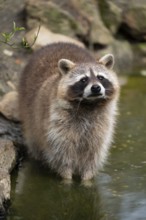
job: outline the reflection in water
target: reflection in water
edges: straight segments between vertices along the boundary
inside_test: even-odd
[[[25,162],[19,171],[17,177],[13,176],[12,206],[8,220],[62,220],[142,220],[146,220],[146,138],[146,115],[145,111],[146,107],[146,78],[138,77],[130,77],[127,85],[123,87],[120,105],[120,117],[116,140],[112,150],[109,162],[104,171],[97,176],[89,186],[82,185],[79,181],[75,181],[71,184],[65,184],[59,179],[51,174],[48,174],[49,171],[39,166],[36,162],[30,161]]]
[[[79,220],[94,219],[106,219],[101,200],[99,193],[98,186],[93,184],[87,187],[83,185],[78,182],[74,182],[69,184],[65,184],[55,177],[50,174],[48,176],[47,170],[42,170],[36,163],[31,161],[32,162],[26,162],[19,172],[15,189],[15,199],[11,211],[11,215],[10,219],[25,219],[29,220],[54,219],[67,219],[74,220],[81,219]]]

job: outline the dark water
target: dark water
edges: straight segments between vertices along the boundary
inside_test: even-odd
[[[79,181],[75,181],[71,184],[64,183],[59,179],[51,174],[46,170],[40,167],[37,163],[28,161],[24,162],[18,173],[13,174],[12,180],[13,184],[12,195],[12,204],[8,218],[8,220],[146,220],[146,77],[138,77],[134,76],[129,78],[127,84],[122,89],[120,105],[120,114],[115,143],[112,148],[108,163],[103,171],[88,185],[82,185]]]

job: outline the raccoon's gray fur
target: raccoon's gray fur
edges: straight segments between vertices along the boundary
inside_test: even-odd
[[[87,50],[73,44],[67,43],[56,43],[43,48],[34,55],[24,70],[20,80],[19,93],[20,116],[22,120],[24,135],[28,149],[32,156],[46,163],[62,177],[71,179],[73,174],[80,175],[83,180],[91,179],[103,165],[106,159],[107,155],[112,139],[119,93],[119,85],[116,74],[111,70],[114,63],[113,55],[110,54],[106,55],[97,61]]]

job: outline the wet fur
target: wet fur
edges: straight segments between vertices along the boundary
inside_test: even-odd
[[[19,92],[19,97],[20,115],[22,122],[25,140],[31,155],[37,159],[40,159],[47,164],[60,175],[64,178],[72,178],[72,174],[79,174],[84,181],[93,177],[103,165],[106,159],[113,135],[113,131],[117,107],[118,94],[119,88],[117,83],[115,88],[111,90],[113,93],[111,97],[108,101],[103,100],[99,102],[77,101],[71,101],[70,99],[74,94],[80,92],[80,86],[73,86],[67,90],[63,90],[60,84],[62,77],[57,66],[58,60],[62,58],[66,58],[76,63],[83,64],[81,68],[84,68],[84,64],[97,65],[95,58],[86,50],[72,44],[58,43],[46,47],[37,52],[32,58],[22,74],[20,81]]]

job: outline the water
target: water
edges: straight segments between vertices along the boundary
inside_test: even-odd
[[[146,220],[146,77],[141,77],[133,76],[128,79],[128,82],[122,89],[120,104],[120,113],[115,142],[112,148],[108,163],[103,171],[88,185],[83,185],[77,180],[71,184],[62,182],[59,178],[49,173],[49,171],[43,168],[33,161],[25,161],[19,171],[14,173],[12,177],[12,181],[13,185],[12,190],[12,204],[8,218],[8,220]]]

